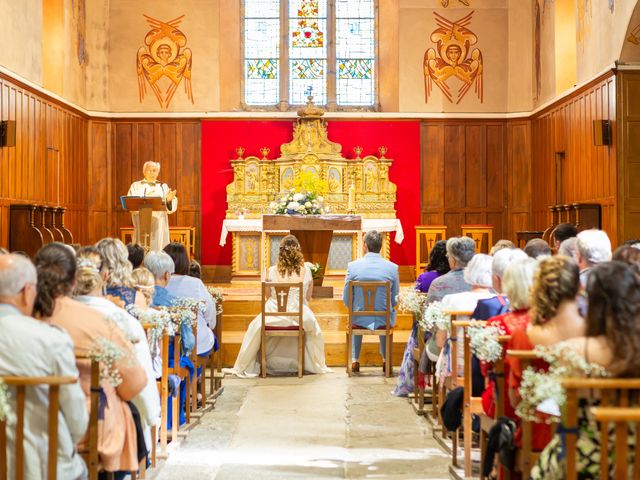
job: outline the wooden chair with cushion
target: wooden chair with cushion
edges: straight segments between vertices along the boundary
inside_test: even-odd
[[[304,370],[304,346],[305,334],[303,326],[303,282],[293,283],[262,282],[261,307],[261,376],[265,379],[267,372],[266,343],[267,337],[298,337],[298,378],[302,378]],[[271,326],[266,324],[266,320],[267,316],[276,317],[291,317],[297,320],[297,325],[285,326]],[[288,300],[291,293],[291,289],[298,289],[298,295],[299,307],[298,311],[287,311]],[[265,306],[271,295],[271,289],[275,290],[275,298],[278,309],[274,312],[267,312]]]
[[[48,420],[47,480],[53,480],[57,479],[58,430],[59,392],[61,386],[72,384],[78,381],[77,377],[63,376],[26,377],[21,376],[4,376],[0,378],[6,385],[16,389],[15,416],[15,456],[14,460],[16,480],[23,480],[25,476],[24,437],[26,394],[27,388],[42,386],[47,386],[49,399]],[[0,423],[0,479],[7,480],[7,460],[8,445],[6,428],[8,423],[4,419]]]
[[[627,478],[640,479],[640,443],[637,438],[637,434],[640,430],[640,408],[618,407],[592,407],[591,412],[596,421],[601,423],[601,431],[606,429],[608,424],[615,424],[614,457],[616,460],[614,474],[616,480],[626,480]],[[609,478],[608,465],[609,455],[600,455],[600,462],[601,478]],[[629,451],[628,439],[630,423],[635,426],[636,436],[635,450]],[[607,435],[601,437],[601,451],[610,452],[610,447]],[[630,462],[630,458],[634,458],[632,472],[629,472]]]
[[[346,350],[347,354],[347,375],[352,376],[352,346],[353,336],[363,335],[385,336],[386,340],[385,363],[385,377],[390,377],[392,373],[392,358],[393,328],[391,325],[391,312],[390,281],[371,282],[351,281],[349,284],[347,301],[349,314],[346,336],[347,340],[347,346]],[[385,327],[371,330],[358,326],[353,323],[356,317],[370,316],[385,317]],[[364,304],[362,311],[354,311],[353,306],[354,288],[362,289]],[[378,288],[385,288],[385,310],[375,310],[375,299]]]

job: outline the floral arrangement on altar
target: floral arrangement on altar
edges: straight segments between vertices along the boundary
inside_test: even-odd
[[[424,303],[426,299],[426,294],[419,292],[413,287],[406,287],[401,289],[397,298],[398,304],[398,311],[405,312],[409,312],[415,315],[418,320],[421,316],[424,307]]]
[[[312,172],[302,172],[299,177],[295,180],[293,189],[279,200],[270,204],[270,210],[276,214],[301,215],[316,215],[325,213],[324,203],[324,199],[323,195],[328,191],[328,183]]]
[[[537,370],[532,366],[523,371],[520,391],[521,400],[516,409],[516,414],[522,419],[539,423],[560,423],[560,411],[566,402],[566,393],[561,384],[561,379],[576,376],[603,377],[608,376],[606,370],[597,364],[589,363],[574,350],[567,346],[556,345],[547,347],[537,346],[534,350],[538,357],[546,361],[550,366],[547,372]],[[547,414],[551,416],[541,416],[540,413]]]
[[[502,355],[503,348],[499,341],[499,336],[504,335],[504,331],[499,326],[483,326],[485,322],[474,322],[467,330],[469,338],[469,343],[472,353],[480,360],[492,363],[500,359]]]
[[[305,263],[309,268],[314,279],[319,278],[321,275],[321,267],[320,263],[316,263],[306,262]]]
[[[441,302],[435,301],[426,306],[422,315],[419,319],[419,324],[423,331],[428,332],[432,331],[435,328],[441,330],[449,330],[450,326],[450,315],[443,311]]]
[[[111,386],[115,388],[121,384],[123,380],[117,367],[116,363],[127,356],[127,352],[112,341],[104,337],[99,337],[94,340],[88,354],[90,359],[100,363],[100,377],[101,381],[107,381]]]
[[[210,286],[206,287],[208,292],[211,296],[216,306],[216,314],[218,315],[222,314],[223,310],[222,306],[223,298],[223,290],[220,288]]]
[[[0,421],[11,421],[13,418],[13,414],[9,400],[8,390],[6,385],[0,378]]]

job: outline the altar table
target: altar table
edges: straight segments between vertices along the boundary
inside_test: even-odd
[[[303,217],[291,216],[292,222],[290,228],[280,227],[276,230],[263,229],[263,218],[235,219],[224,219],[222,226],[220,240],[220,246],[226,245],[228,234],[233,234],[232,276],[254,276],[266,271],[270,266],[276,263],[279,241],[291,230],[297,230],[295,223]],[[372,218],[362,218],[360,231],[334,230],[329,256],[325,270],[325,275],[344,275],[349,262],[362,256],[362,234],[368,231],[375,230],[383,233],[383,246],[381,254],[388,259],[390,250],[389,233],[395,231],[395,243],[400,244],[404,240],[404,235],[401,222],[397,219],[391,218],[376,219]]]

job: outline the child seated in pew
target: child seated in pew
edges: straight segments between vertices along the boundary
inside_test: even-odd
[[[594,266],[587,281],[587,289],[589,304],[586,320],[586,333],[582,336],[567,340],[562,344],[571,348],[588,362],[603,366],[611,376],[622,378],[640,378],[640,281],[630,266],[622,262],[612,261]],[[579,434],[577,442],[577,466],[578,478],[599,478],[600,436],[599,423],[595,422],[590,413],[588,402],[584,398],[579,405]],[[530,478],[535,480],[539,479],[562,478],[565,473],[563,439],[557,434],[542,452],[537,463],[532,470]],[[634,464],[633,454],[636,438],[634,425],[630,423],[628,440],[629,444],[629,466]],[[614,424],[609,427],[609,446],[613,445]],[[612,478],[615,458],[609,460],[609,478]]]

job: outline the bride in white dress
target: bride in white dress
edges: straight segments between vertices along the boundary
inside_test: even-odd
[[[274,282],[293,283],[303,282],[303,327],[305,331],[305,373],[323,373],[330,372],[326,365],[322,332],[313,312],[308,305],[312,293],[313,281],[310,269],[305,265],[298,241],[294,235],[288,235],[280,242],[278,264],[270,268],[267,274],[266,281]],[[244,337],[237,359],[232,369],[222,369],[226,373],[234,374],[240,377],[257,377],[260,371],[260,361],[259,354],[261,339],[261,313],[250,324]],[[266,343],[267,373],[272,374],[291,373],[297,371],[297,337],[267,337]],[[292,317],[266,316],[266,326],[298,326],[297,319]],[[287,311],[299,311],[299,294],[297,288],[291,288],[288,296]],[[272,288],[271,296],[265,304],[265,311],[270,312],[277,312],[275,293]]]

